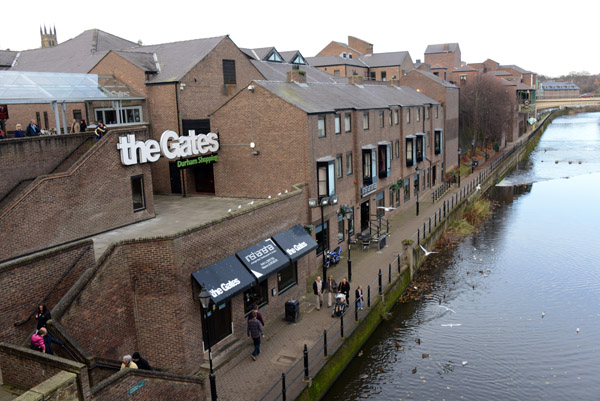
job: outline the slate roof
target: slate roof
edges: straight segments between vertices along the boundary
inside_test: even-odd
[[[487,73],[487,74],[497,76],[510,76],[511,74],[505,71],[492,71]]]
[[[428,45],[425,51],[425,54],[446,53],[459,51],[459,44],[457,43],[447,43],[445,44],[440,44]]]
[[[367,109],[388,108],[392,106],[414,106],[428,104],[438,104],[440,103],[411,88],[385,85],[361,85],[334,83],[308,83],[304,84],[276,81],[256,81],[254,82],[289,103],[310,114],[318,113],[333,112],[344,109]]]
[[[410,54],[406,51],[401,51],[397,52],[379,53],[363,55],[358,58],[363,62],[369,67],[379,67],[396,66],[401,65],[408,57],[410,60]]]
[[[459,88],[456,85],[449,82],[430,72],[421,70],[415,70],[415,72],[421,74],[434,81],[441,85],[442,85],[448,88]]]
[[[499,69],[507,68],[505,69],[512,69],[522,74],[530,74],[533,72],[529,71],[528,71],[516,65],[502,65],[498,67],[500,68]]]
[[[545,91],[562,90],[580,90],[580,87],[572,82],[560,82],[551,81],[547,82],[541,82],[540,84],[541,88]]]
[[[287,81],[287,72],[290,71],[295,64],[250,60],[250,61],[267,80],[282,81]],[[308,65],[296,65],[302,70],[306,72],[306,76],[307,82],[347,82],[347,78],[336,77],[318,69]]]
[[[459,68],[455,69],[454,72],[476,72],[477,70],[467,65],[464,65]]]
[[[286,63],[291,63],[299,54],[306,62],[306,58],[301,54],[299,50],[294,50],[290,51],[285,51],[279,52],[279,53]]]
[[[17,60],[11,70],[22,71],[54,72],[77,73],[88,73],[101,59],[110,49],[122,49],[138,47],[136,43],[123,39],[103,31],[96,29],[90,29],[71,39],[50,48],[42,48],[22,51],[16,56]]]
[[[14,59],[18,52],[14,51],[6,50],[0,50],[0,68],[6,67],[10,67],[11,66]]]
[[[332,56],[330,55],[326,56],[309,57],[305,60],[311,65],[317,67],[322,67],[340,65],[347,65],[361,67],[365,68],[367,67],[360,59],[354,58],[345,58],[338,56]]]
[[[127,51],[116,51],[116,53],[140,68],[144,71],[151,72],[158,72],[154,58],[154,53],[147,53]]]

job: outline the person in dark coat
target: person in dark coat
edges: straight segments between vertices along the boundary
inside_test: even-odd
[[[25,134],[22,128],[21,124],[16,124],[16,128],[14,132],[14,138],[21,138],[25,137]]]
[[[52,347],[52,343],[54,343],[61,346],[64,346],[64,343],[53,336],[47,329],[48,328],[43,327],[39,331],[43,337],[45,346],[45,353],[52,355],[54,355],[54,353]]]
[[[259,309],[258,303],[253,306],[253,310],[248,316],[248,321],[252,316],[252,312],[255,312],[256,314],[256,319],[261,323],[264,328],[265,324],[262,314],[261,314],[258,309]]]
[[[35,314],[35,318],[37,319],[37,330],[39,330],[43,327],[46,327],[47,323],[47,321],[51,319],[51,315],[50,311],[48,311],[45,304],[39,304],[38,309]]]
[[[347,281],[347,279],[348,278],[344,277],[339,285],[339,291],[345,295],[347,305],[349,305],[349,304],[350,284]]]
[[[80,122],[80,132],[85,132],[87,127],[87,125],[85,119],[81,119]]]
[[[95,131],[96,140],[98,141],[99,140],[104,136],[107,131],[107,129],[105,125],[104,125],[102,121],[98,121],[97,124]]]
[[[29,125],[27,126],[26,131],[26,136],[30,137],[39,136],[40,132],[40,130],[37,125],[36,121],[32,119]]]
[[[146,370],[152,370],[151,366],[149,364],[145,359],[140,356],[139,352],[134,352],[132,356],[132,359],[138,367],[139,369]]]

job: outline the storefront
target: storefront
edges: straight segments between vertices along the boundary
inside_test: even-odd
[[[255,305],[263,306],[269,303],[269,297],[277,297],[292,287],[298,285],[298,261],[317,248],[317,244],[301,225],[297,224],[289,229],[277,234],[270,238],[255,244],[237,253],[193,273],[194,284],[194,293],[204,286],[210,294],[212,301],[208,313],[202,313],[203,338],[207,339],[207,328],[210,332],[211,343],[215,344],[233,333],[234,327],[232,319],[232,299],[242,293],[243,299],[243,313],[246,317],[252,310]],[[277,285],[269,290],[268,283],[268,278],[277,274]]]

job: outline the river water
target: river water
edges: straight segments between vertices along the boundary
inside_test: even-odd
[[[395,306],[390,320],[384,321],[327,394],[326,400],[538,400],[600,400],[600,150],[600,113],[582,113],[558,118],[548,127],[534,151],[511,173],[487,194],[496,204],[493,215],[481,230],[462,240],[455,247],[430,257],[421,278],[411,285],[412,296]]]

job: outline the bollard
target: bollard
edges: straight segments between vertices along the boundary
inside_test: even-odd
[[[324,330],[323,339],[324,337],[323,347],[324,353],[324,357],[326,357],[328,356],[327,347],[327,330]]]
[[[286,390],[285,377],[285,373],[282,373],[282,400],[285,401],[286,401]]]
[[[355,321],[358,322],[358,304],[359,300],[357,299],[355,302]]]
[[[418,229],[417,236],[417,243],[420,244],[420,229]]]
[[[341,328],[340,326],[340,328],[341,338],[344,338],[344,322],[343,317],[344,319],[344,313],[342,313],[340,317]]]
[[[431,234],[431,217],[429,217],[429,231]]]
[[[424,222],[423,224],[423,238],[425,241],[426,233],[426,226]]]
[[[350,259],[349,258],[347,262],[348,274],[348,281],[351,282],[352,280],[352,263]]]
[[[401,256],[399,253],[397,257],[397,261],[398,273],[402,272],[401,271]]]
[[[391,283],[392,274],[391,271],[391,263],[389,264],[388,273],[388,283]]]
[[[308,380],[309,378],[309,363],[307,346],[308,345],[304,344],[304,376],[305,380]]]
[[[371,303],[371,299],[370,295],[371,293],[370,289],[370,285],[368,285],[367,290],[367,305],[370,309]]]
[[[382,273],[380,268],[378,274],[378,279],[379,295],[382,295]]]

